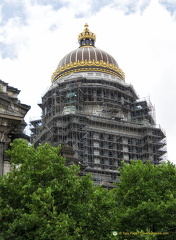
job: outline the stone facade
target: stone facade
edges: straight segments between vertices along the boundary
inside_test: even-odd
[[[19,101],[18,96],[20,92],[18,89],[10,86],[6,83],[1,80],[0,81],[0,175],[4,174],[10,170],[10,165],[9,160],[6,155],[4,151],[8,149],[10,143],[16,138],[24,138],[28,139],[29,137],[26,136],[23,132],[23,131],[26,126],[26,122],[25,124],[24,118],[26,114],[29,110],[30,106],[23,104]]]

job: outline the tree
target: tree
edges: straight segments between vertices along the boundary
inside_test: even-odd
[[[150,235],[154,239],[175,239],[176,233],[176,166],[169,162],[158,165],[153,165],[149,162],[144,163],[140,161],[133,161],[129,164],[124,164],[120,173],[120,181],[117,188],[113,190],[118,206],[118,214],[120,210],[120,226],[119,231],[127,234],[121,238],[132,239],[144,239]],[[130,232],[134,234],[138,232],[136,235],[130,234],[128,235]]]
[[[94,186],[93,182],[90,175],[79,177],[79,167],[73,165],[70,167],[65,166],[65,160],[60,154],[60,146],[56,147],[52,147],[48,144],[40,145],[36,148],[23,140],[16,140],[11,144],[11,148],[8,152],[13,170],[0,178],[0,240],[9,240],[13,239],[18,240],[28,239],[43,240],[88,240],[135,239],[152,240],[156,239],[167,240],[175,239],[176,233],[176,167],[169,162],[161,165],[153,165],[149,162],[133,161],[129,164],[125,164],[120,170],[120,179],[117,188],[110,190],[104,189],[100,186]],[[117,231],[117,235],[112,234],[113,231]]]
[[[11,145],[11,149],[7,151],[10,157],[13,170],[9,173],[1,177],[0,182],[0,218],[1,222],[0,227],[0,239],[14,239],[18,240],[27,239],[37,240],[39,239],[50,240],[54,239],[69,240],[79,239],[83,240],[92,239],[111,239],[113,230],[116,225],[115,220],[116,217],[112,214],[115,203],[113,196],[108,190],[94,186],[90,176],[79,177],[79,167],[74,165],[70,167],[65,166],[65,160],[60,154],[60,146],[56,147],[52,147],[48,144],[38,146],[36,149],[23,140],[15,140]]]

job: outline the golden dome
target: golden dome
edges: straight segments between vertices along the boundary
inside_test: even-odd
[[[104,51],[97,48],[94,45],[96,38],[95,34],[89,31],[87,23],[85,26],[85,30],[80,34],[79,33],[78,39],[80,46],[78,49],[74,50],[66,55],[59,63],[56,70],[53,74],[52,76],[52,80],[54,83],[58,79],[69,74],[79,72],[101,72],[106,73],[117,76],[119,78],[123,80],[125,79],[124,74],[120,68],[119,67],[115,59],[109,54]]]

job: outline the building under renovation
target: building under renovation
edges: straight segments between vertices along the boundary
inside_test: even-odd
[[[83,173],[91,172],[94,180],[97,184],[102,183],[111,184],[117,180],[118,172],[118,168],[123,160],[128,163],[132,159],[150,160],[153,164],[157,164],[162,160],[165,153],[165,134],[161,128],[156,126],[153,107],[149,99],[139,99],[132,85],[126,84],[124,74],[113,57],[104,51],[95,47],[96,36],[88,28],[86,24],[84,31],[78,35],[79,48],[69,53],[61,59],[57,68],[52,77],[52,83],[48,91],[43,95],[41,104],[39,104],[42,110],[42,117],[38,120],[32,121],[32,142],[35,144],[48,142],[55,146],[60,145],[72,147],[73,153],[72,155],[73,159],[77,159],[83,168]]]
[[[26,123],[24,122],[24,118],[26,114],[29,110],[30,106],[21,103],[18,98],[19,90],[15,88],[10,86],[6,83],[1,80],[0,81],[0,175],[2,175],[10,170],[10,165],[9,160],[5,154],[5,150],[7,150],[9,146],[10,143],[16,138],[29,138],[23,132],[24,128],[26,127]]]

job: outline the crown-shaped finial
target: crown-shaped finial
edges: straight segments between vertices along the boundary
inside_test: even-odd
[[[88,27],[89,27],[87,23],[84,25],[85,28],[83,32],[78,35],[78,42],[79,42],[81,47],[84,46],[94,46],[94,44],[96,40],[96,35],[89,30]]]
[[[90,26],[86,23],[85,26],[84,24],[85,30],[83,31],[89,31],[88,27]]]

